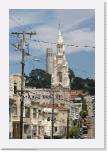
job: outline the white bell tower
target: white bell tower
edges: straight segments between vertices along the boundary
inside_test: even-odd
[[[54,58],[54,67],[52,77],[52,86],[54,87],[60,85],[64,88],[70,88],[70,83],[68,69],[68,64],[66,60],[65,53],[65,49],[63,37],[62,33],[60,29],[60,24],[59,27],[57,38],[57,45],[56,43],[57,47],[57,53]]]

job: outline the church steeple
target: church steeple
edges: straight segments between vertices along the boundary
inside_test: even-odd
[[[57,38],[57,48],[60,53],[62,50],[62,48],[64,48],[63,44],[64,46],[64,42],[63,37],[60,27],[60,23],[59,26]]]
[[[54,68],[52,76],[52,78],[51,82],[52,86],[56,86],[60,85],[64,88],[70,88],[70,84],[68,70],[68,64],[66,60],[65,54],[65,50],[63,37],[62,33],[60,29],[60,24],[59,27],[57,39],[57,53],[54,59]]]
[[[58,53],[63,54],[64,54],[65,49],[64,44],[63,33],[62,35],[60,24],[59,25],[59,26],[57,38],[57,47]]]

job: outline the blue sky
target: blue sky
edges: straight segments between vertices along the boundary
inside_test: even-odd
[[[92,47],[95,46],[95,11],[90,9],[88,11],[87,9],[83,10],[78,9],[70,10],[49,10],[45,9],[41,10],[25,9],[12,10],[11,8],[9,17],[10,37],[10,43],[9,49],[10,47],[9,56],[10,74],[13,73],[17,73],[21,72],[20,64],[21,56],[20,52],[14,50],[16,49],[11,45],[11,43],[16,43],[18,42],[18,38],[13,37],[10,32],[23,31],[30,31],[37,32],[36,36],[32,37],[32,41],[30,41],[30,52],[31,56],[30,57],[26,59],[25,73],[27,74],[34,68],[40,68],[45,69],[46,65],[45,53],[47,48],[50,47],[56,52],[56,46],[49,43],[50,44],[41,43],[33,41],[33,40],[39,40],[51,42],[56,42],[58,29],[58,25],[60,22],[61,26],[61,31],[63,32],[64,42],[64,43],[69,44],[73,44],[80,47],[78,47],[70,46],[72,47],[66,46],[65,47],[65,51],[67,59],[69,66],[75,73],[78,76],[85,78],[89,77],[90,78],[94,78],[95,68],[95,49],[93,48]],[[34,62],[33,59],[35,57],[40,59],[40,62]],[[91,46],[89,49],[83,46],[88,46],[86,45]]]

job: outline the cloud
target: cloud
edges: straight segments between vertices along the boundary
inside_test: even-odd
[[[72,52],[85,50],[86,51],[94,50],[95,49],[90,49],[93,47],[95,46],[95,33],[93,32],[84,31],[80,30],[75,30],[77,31],[72,31],[69,33],[65,35],[65,38],[69,44],[74,44],[74,46],[79,46],[77,47],[71,47],[74,48],[70,51]],[[91,48],[86,48],[85,46],[90,46]]]
[[[84,19],[80,21],[79,19],[79,23],[74,24],[71,28],[70,28],[65,32],[72,32],[70,31],[80,30],[78,29],[85,31],[91,31],[89,32],[94,31],[95,31],[95,20],[94,15],[93,17]]]
[[[33,10],[29,9],[17,9],[19,10],[15,9],[16,10],[11,9],[9,14],[10,20],[13,20],[11,26],[15,27],[14,24],[16,25],[15,21],[16,22],[18,22],[22,25],[38,23],[40,23],[44,22],[44,25],[49,25],[57,27],[57,26],[60,22],[62,26],[65,30],[65,28],[75,24],[80,20],[81,20],[92,17],[93,15],[94,17],[94,10],[87,9],[89,10],[84,9],[80,10],[81,9],[70,10],[72,9],[63,9],[65,10],[61,9],[62,10],[54,9],[40,9],[36,10],[32,9]]]
[[[74,47],[70,47],[74,49],[71,49],[71,51],[79,51],[84,50],[89,51],[93,49],[86,48],[83,46],[90,46],[91,48],[95,46],[95,35],[94,31],[89,31],[83,28],[83,30],[80,29],[68,32],[64,32],[63,34],[64,38],[64,43],[69,44],[74,44],[76,46],[78,45],[79,47],[78,48]],[[39,32],[35,38],[38,41],[39,40],[51,42],[56,42],[57,40],[57,35],[58,31],[57,28],[48,26],[40,26],[38,29]],[[49,43],[50,44],[44,44],[40,42],[41,44],[41,48],[42,46],[44,50],[45,49],[48,47],[52,47],[55,51],[56,48],[56,45],[53,45]],[[65,48],[69,51],[66,52],[69,52],[70,48],[68,47]],[[31,29],[34,31],[37,29],[35,28]],[[36,46],[34,42],[35,48]]]
[[[44,10],[43,8],[43,10],[39,9],[38,10],[28,9],[17,9],[19,10],[15,9],[16,10],[11,9],[9,13],[10,28],[15,28],[16,26],[16,28],[20,26],[24,27],[25,26],[36,26],[36,28],[38,24],[39,26],[43,24],[43,25],[48,24],[54,20],[53,15],[54,17],[55,12],[54,14],[53,11],[48,10]]]

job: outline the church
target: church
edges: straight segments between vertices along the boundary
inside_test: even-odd
[[[68,63],[66,59],[65,53],[65,49],[63,37],[62,33],[60,29],[60,26],[59,29],[57,37],[57,41],[56,45],[57,47],[57,51],[55,55],[53,52],[53,50],[48,48],[46,52],[46,63],[47,61],[46,66],[47,64],[46,69],[49,74],[51,74],[52,78],[51,76],[51,83],[52,87],[55,87],[60,85],[64,88],[68,88],[69,90],[70,86],[70,83],[68,69]]]

